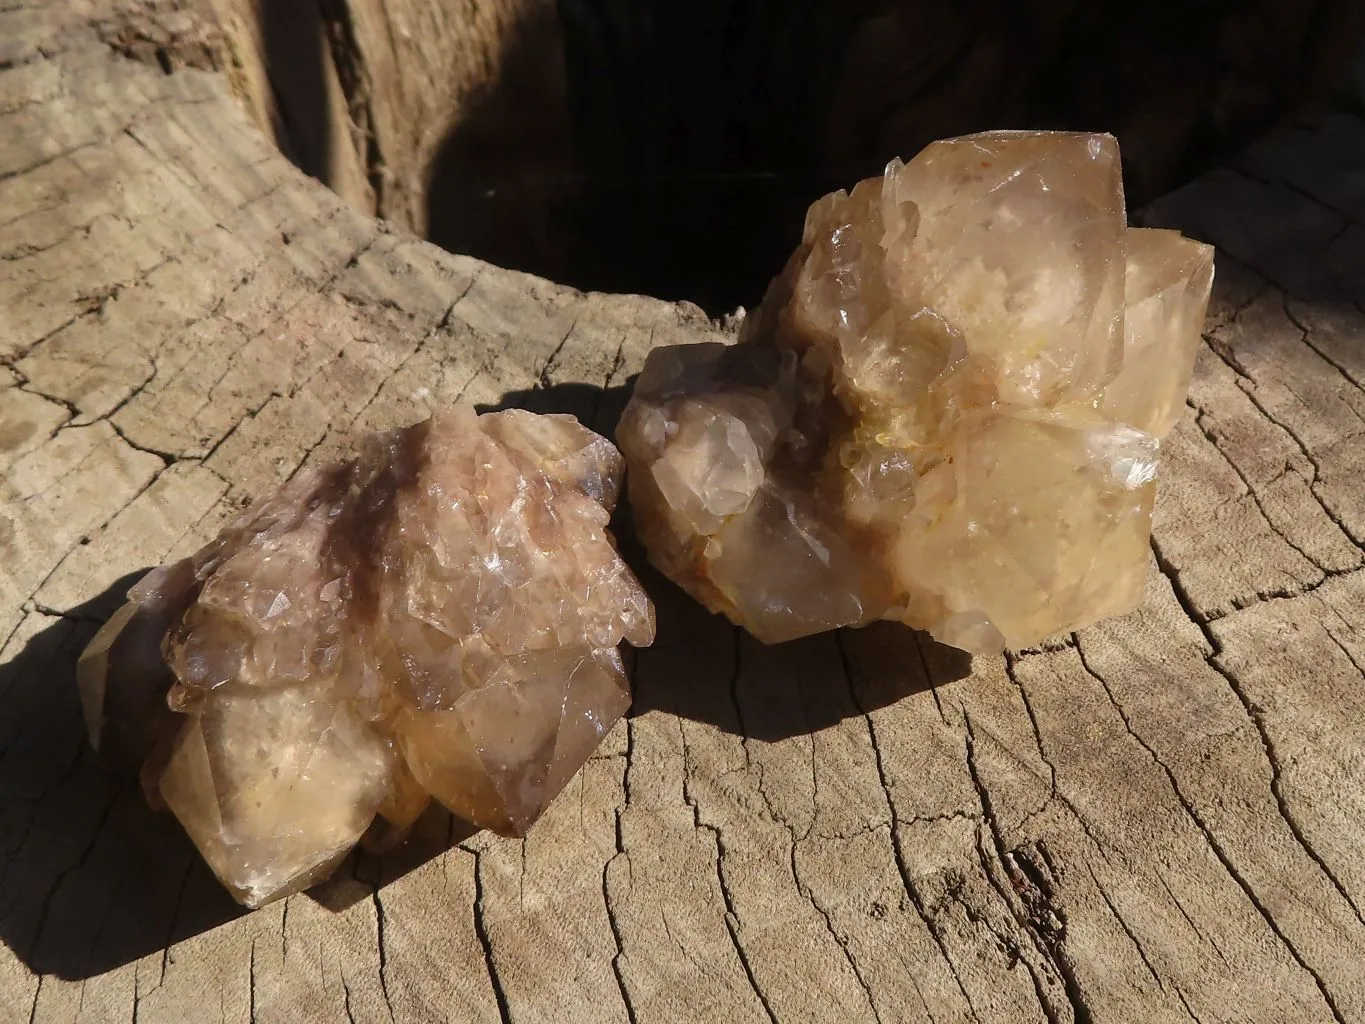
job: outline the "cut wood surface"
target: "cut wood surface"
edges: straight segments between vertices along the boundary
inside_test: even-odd
[[[86,743],[73,678],[75,658],[139,570],[194,550],[235,512],[307,464],[342,453],[358,431],[415,421],[440,402],[516,402],[570,410],[606,431],[647,349],[720,333],[697,309],[634,296],[585,294],[438,250],[370,219],[294,169],[254,127],[221,74],[179,65],[194,22],[146,61],[110,0],[0,0],[0,1022],[726,1022],[1365,1022],[1365,121],[1345,112],[1281,134],[1142,214],[1219,245],[1216,295],[1186,415],[1166,448],[1146,602],[1138,613],[1005,659],[965,659],[911,631],[887,625],[764,648],[646,573],[660,610],[659,642],[632,658],[636,706],[523,842],[457,832],[435,814],[398,854],[350,860],[329,884],[247,915],[232,905],[173,822],[100,771]]]

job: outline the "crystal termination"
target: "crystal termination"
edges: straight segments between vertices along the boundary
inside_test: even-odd
[[[434,796],[459,817],[503,834],[522,835],[628,707],[630,694],[617,644],[653,642],[654,609],[605,530],[620,487],[622,460],[615,447],[568,416],[539,416],[516,409],[477,417],[468,407],[442,411],[416,426],[368,436],[356,460],[305,472],[234,522],[195,556],[152,571],[90,644],[77,670],[88,726],[100,753],[140,763],[148,796],[173,810],[216,874],[241,902],[254,907],[320,881],[371,827],[392,837],[408,829]]]
[[[636,526],[656,566],[700,600],[770,643],[886,617],[928,630],[940,641],[977,653],[1019,648],[1137,606],[1146,570],[1159,441],[1182,413],[1212,281],[1212,249],[1170,231],[1126,227],[1117,144],[1104,134],[994,132],[932,144],[907,165],[894,160],[882,175],[818,200],[807,214],[803,242],[742,329],[738,345],[679,345],[651,352],[618,430]]]

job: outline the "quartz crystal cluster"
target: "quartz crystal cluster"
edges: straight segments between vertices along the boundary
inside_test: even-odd
[[[1020,647],[1137,606],[1145,576],[1159,442],[1182,412],[1212,282],[1212,251],[1173,231],[1127,228],[1117,144],[1104,134],[994,132],[935,143],[906,165],[894,160],[882,176],[825,197],[809,209],[801,244],[733,345],[700,344],[659,349],[650,354],[618,431],[636,525],[654,563],[701,601],[770,643],[885,617],[927,630],[942,642],[980,653]]]
[[[195,556],[149,573],[86,650],[78,677],[93,740],[141,762],[148,794],[174,811],[215,872],[243,903],[254,906],[319,881],[371,827],[403,831],[434,798],[468,822],[506,834],[523,834],[629,705],[629,691],[617,643],[648,645],[654,633],[653,607],[606,532],[622,476],[621,456],[611,444],[570,418],[509,411],[483,415],[457,407],[412,427],[368,436],[356,460],[304,473],[240,518]]]

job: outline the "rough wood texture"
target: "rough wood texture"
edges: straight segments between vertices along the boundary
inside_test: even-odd
[[[359,208],[418,234],[426,234],[431,206],[443,197],[428,195],[428,181],[444,146],[446,153],[437,191],[466,187],[481,199],[494,181],[481,164],[494,164],[505,182],[528,169],[540,177],[565,171],[567,138],[563,53],[553,0],[173,0],[216,11],[222,29],[221,48],[236,91],[256,121],[294,162]],[[503,211],[502,232],[512,230],[515,219]],[[525,185],[517,190],[522,203],[535,196]]]
[[[1069,1022],[1365,1022],[1365,437],[1365,121],[1346,114],[1276,139],[1148,212],[1220,245],[1217,298],[1188,413],[1168,448],[1147,603],[1141,612],[1044,649],[967,668],[953,653],[890,625],[764,649],[651,578],[662,616],[658,645],[634,659],[637,707],[524,842],[455,834],[438,817],[398,856],[353,862],[328,886],[244,917],[229,903],[172,823],[99,773],[86,747],[71,674],[77,654],[135,571],[196,547],[238,506],[364,428],[408,422],[443,400],[554,402],[605,428],[647,346],[704,337],[713,327],[693,310],[639,297],[586,295],[440,251],[384,229],[293,169],[250,125],[219,74],[184,68],[173,40],[142,62],[107,0],[0,2],[0,797],[0,1022],[398,1021]]]

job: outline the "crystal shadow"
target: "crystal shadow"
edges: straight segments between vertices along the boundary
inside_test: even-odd
[[[98,975],[245,914],[213,877],[173,816],[150,809],[136,780],[118,779],[100,764],[87,739],[75,677],[76,660],[101,623],[122,603],[128,589],[146,570],[124,576],[97,597],[67,611],[29,639],[20,654],[0,668],[0,702],[6,710],[0,721],[0,939],[36,974],[53,974],[68,980]]]
[[[613,439],[617,424],[633,390],[637,375],[632,375],[622,383],[608,387],[578,382],[548,383],[530,388],[507,391],[496,403],[479,404],[474,407],[481,414],[513,408],[519,408],[539,414],[566,414],[575,416],[586,426],[607,438]]]
[[[810,734],[856,716],[883,708],[915,693],[963,678],[970,673],[970,656],[895,623],[876,623],[862,630],[843,630],[771,647],[761,644],[720,616],[711,614],[651,566],[635,535],[624,497],[610,525],[623,557],[653,598],[658,618],[658,637],[653,647],[625,652],[634,697],[628,718],[659,712],[701,722],[747,739],[774,742]],[[342,912],[471,836],[477,831],[434,804],[402,845],[378,855],[358,850],[328,880],[309,890],[308,896],[334,912]],[[480,414],[518,406],[539,413],[572,414],[609,438],[630,394],[632,381],[607,389],[581,383],[554,384],[508,392],[496,403],[477,407]]]
[[[219,884],[172,815],[150,809],[136,780],[111,775],[88,744],[75,677],[77,659],[103,621],[122,604],[143,569],[119,580],[92,599],[53,618],[0,673],[0,821],[0,937],[33,972],[74,980],[93,977],[208,931],[246,914]],[[657,601],[659,644],[627,658],[634,675],[633,717],[657,711],[702,722],[746,738],[773,742],[816,731],[968,673],[968,658],[891,623],[766,648],[699,605],[649,566],[621,507],[613,526],[624,556]],[[379,855],[357,850],[323,883],[306,894],[331,911],[343,911],[474,834],[474,829],[433,805],[404,844]],[[499,405],[573,413],[608,435],[628,397],[629,386],[606,389],[566,383],[508,394]]]
[[[931,637],[897,623],[879,621],[859,629],[844,629],[767,646],[721,616],[709,613],[682,590],[644,562],[643,550],[630,538],[618,536],[625,556],[655,602],[659,625],[655,645],[634,653],[632,678],[633,696],[630,718],[657,711],[709,725],[746,739],[774,743],[819,732],[847,719],[877,711],[910,696],[965,678],[972,670],[968,653],[935,642]]]
[[[148,569],[123,576],[98,596],[65,612],[29,639],[15,659],[0,667],[0,799],[0,938],[34,974],[78,980],[94,977],[207,932],[248,913],[215,878],[172,813],[151,809],[136,778],[121,777],[102,763],[88,741],[76,680],[76,661],[101,624],[124,602],[128,590]],[[406,843],[379,856],[355,850],[328,880],[305,894],[329,910],[339,911],[371,897],[377,887],[402,877],[476,831],[435,805],[420,819]]]
[[[826,633],[769,647],[717,615],[713,615],[650,565],[634,532],[628,498],[624,493],[610,527],[625,561],[637,575],[657,607],[658,631],[653,647],[631,652],[633,703],[628,715],[633,717],[657,710],[711,725],[745,738],[773,742],[825,729],[845,719],[882,708],[912,694],[966,677],[972,668],[968,654],[938,643],[927,635],[893,623],[875,623],[863,629]],[[542,413],[573,413],[598,432],[612,438],[634,382],[633,377],[623,385],[606,389],[580,383],[566,383],[508,392],[496,406],[480,407],[479,412],[516,406]]]

